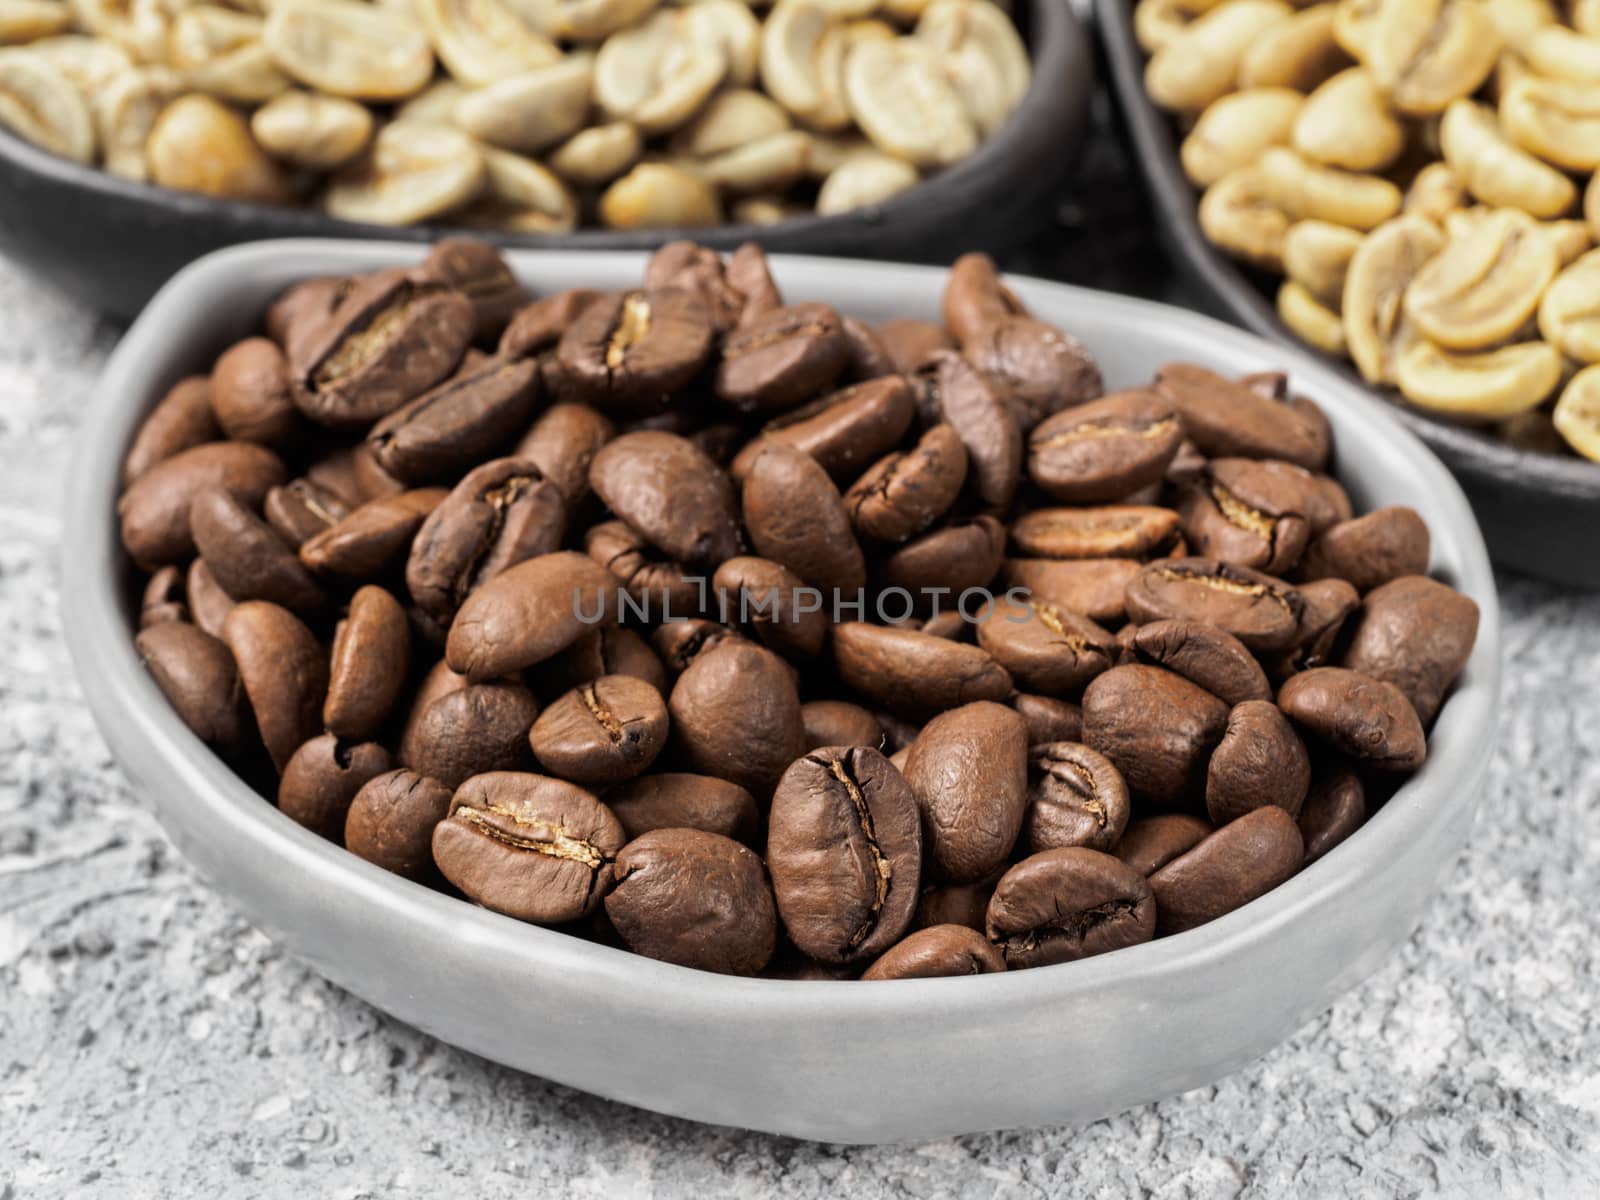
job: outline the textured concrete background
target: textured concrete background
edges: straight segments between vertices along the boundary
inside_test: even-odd
[[[1600,601],[1505,579],[1509,684],[1499,752],[1474,837],[1417,935],[1371,980],[1262,1061],[1217,1085],[1082,1128],[979,1136],[919,1146],[836,1149],[664,1119],[510,1072],[428,1039],[334,988],[277,951],[181,861],[110,758],[85,709],[58,632],[56,582],[58,492],[92,382],[114,332],[0,264],[0,1156],[0,1200],[29,1197],[485,1195],[708,1196],[1239,1196],[1596,1195],[1600,1187],[1600,1043],[1595,994],[1600,967]],[[1027,1054],[995,1030],[996,1054]],[[1595,553],[1595,530],[1573,530]]]

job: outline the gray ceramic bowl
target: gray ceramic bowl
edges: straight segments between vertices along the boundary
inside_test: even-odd
[[[1193,359],[1232,373],[1283,367],[1328,410],[1338,438],[1341,471],[1358,505],[1412,504],[1433,527],[1434,569],[1476,599],[1483,614],[1477,649],[1434,731],[1429,763],[1357,835],[1269,896],[1196,931],[1079,963],[993,976],[874,984],[743,980],[685,970],[520,923],[389,875],[297,826],[243,783],[184,727],[140,665],[130,642],[131,573],[118,545],[113,510],[120,459],[142,414],[173,380],[206,366],[224,344],[252,330],[266,302],[296,278],[413,262],[415,245],[288,241],[226,249],[187,268],[156,297],[112,357],[82,429],[64,530],[63,624],[87,698],[111,747],[179,847],[250,920],[331,980],[428,1033],[497,1061],[618,1100],[693,1119],[844,1143],[918,1139],[996,1128],[1085,1121],[1213,1081],[1265,1052],[1375,968],[1412,930],[1466,837],[1494,737],[1499,687],[1498,605],[1484,546],[1462,494],[1442,465],[1383,406],[1313,359],[1202,317],[1133,299],[1022,279],[1014,287],[1038,315],[1078,334],[1098,356],[1112,386],[1142,381],[1165,359]],[[779,256],[775,273],[790,297],[824,300],[865,318],[938,314],[942,270]],[[512,263],[536,289],[631,286],[643,269],[639,253],[515,252]]]

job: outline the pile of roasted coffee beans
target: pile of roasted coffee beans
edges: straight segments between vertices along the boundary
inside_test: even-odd
[[[1151,58],[1145,80],[1151,99],[1187,122],[1181,155],[1185,173],[1203,191],[1198,218],[1206,236],[1222,250],[1283,279],[1276,302],[1282,322],[1314,348],[1351,360],[1369,382],[1393,386],[1412,404],[1443,416],[1491,425],[1515,445],[1600,459],[1600,251],[1592,250],[1600,225],[1600,3],[1587,0],[1327,0],[1296,5],[1270,0],[1139,0],[1134,28]]]
[[[994,971],[1063,962],[1193,928],[1257,898],[1345,839],[1426,754],[1426,731],[1470,655],[1476,604],[1428,575],[1429,533],[1410,508],[1356,514],[1329,467],[1331,431],[1318,407],[1273,373],[1233,381],[1192,363],[1162,365],[1146,387],[1105,394],[1094,358],[1068,334],[1030,316],[981,255],[954,264],[942,324],[905,318],[871,326],[815,301],[786,302],[754,245],[728,257],[682,242],[654,254],[639,290],[527,295],[492,247],[452,240],[415,267],[300,283],[266,313],[265,332],[226,349],[208,376],[181,380],[151,412],[128,453],[119,510],[126,552],[147,575],[136,645],[151,673],[191,729],[302,824],[377,865],[512,916],[703,970],[797,978],[890,978]]]

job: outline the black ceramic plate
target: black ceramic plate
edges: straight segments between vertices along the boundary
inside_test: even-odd
[[[1497,564],[1567,585],[1600,589],[1600,465],[1578,458],[1517,449],[1479,430],[1442,421],[1395,400],[1398,415],[1452,469],[1470,498]],[[1143,83],[1145,56],[1133,33],[1131,0],[1095,0],[1095,17],[1104,44],[1110,81],[1156,210],[1160,232],[1184,274],[1214,313],[1267,337],[1298,346],[1304,345],[1279,321],[1272,300],[1260,282],[1213,247],[1201,233],[1197,216],[1198,194],[1181,169],[1171,121],[1149,101]]]
[[[1093,68],[1086,36],[1064,0],[1029,0],[1019,7],[1019,25],[1033,57],[1033,83],[1017,112],[1001,131],[970,158],[882,205],[832,217],[810,217],[769,226],[731,226],[685,231],[582,231],[560,236],[497,235],[505,245],[557,249],[634,249],[654,246],[680,235],[726,249],[753,239],[774,251],[947,262],[963,249],[1000,249],[1028,229],[1043,201],[1057,190],[1085,129]],[[431,241],[440,236],[441,227],[390,228],[338,220],[309,209],[277,208],[217,200],[134,183],[51,156],[0,129],[0,250],[116,318],[130,319],[175,271],[201,254],[229,244],[276,237],[315,236]]]

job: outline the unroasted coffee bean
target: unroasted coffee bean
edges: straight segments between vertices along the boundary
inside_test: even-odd
[[[926,404],[956,431],[967,451],[973,489],[980,503],[1000,509],[1008,508],[1021,478],[1023,451],[1022,429],[1007,402],[1005,391],[961,356],[951,351],[936,351],[916,372],[915,381],[928,397]]]
[[[1225,731],[1229,708],[1223,701],[1179,675],[1160,668],[1137,664],[1118,666],[1094,679],[1083,696],[1083,742],[1107,757],[1118,769],[1135,795],[1169,807],[1202,794],[1208,758]]]
[[[963,520],[937,527],[895,549],[883,562],[883,579],[887,585],[904,589],[910,593],[918,610],[925,607],[925,597],[938,595],[943,588],[952,597],[958,597],[970,589],[986,587],[992,582],[1003,561],[1006,529],[994,517],[984,514],[969,520]]]
[[[236,600],[261,599],[301,612],[320,608],[326,597],[294,552],[267,523],[222,488],[209,488],[197,493],[190,507],[190,525],[197,549],[219,584]]]
[[[790,446],[777,445],[766,448],[751,466],[743,484],[742,507],[752,544],[762,557],[781,563],[810,585],[828,592],[856,593],[866,581],[865,562],[843,499],[824,469],[807,454]]]
[[[605,800],[622,825],[629,841],[655,829],[674,828],[695,829],[728,837],[745,844],[753,844],[760,822],[760,814],[751,793],[737,784],[711,776],[688,773],[650,773],[607,790]]]
[[[185,724],[202,741],[224,752],[234,750],[241,742],[245,695],[232,654],[222,641],[183,621],[164,621],[140,630],[134,642],[141,660]]]
[[[1221,826],[1256,808],[1270,804],[1283,808],[1292,818],[1298,815],[1311,780],[1311,765],[1304,745],[1278,707],[1269,701],[1247,700],[1230,710],[1226,732],[1211,757],[1206,781],[1206,807],[1213,823]]]
[[[833,660],[840,679],[857,693],[876,703],[895,708],[927,710],[948,708],[980,700],[1003,700],[1013,691],[1013,680],[986,649],[912,630],[849,621],[833,628]]]
[[[780,917],[793,943],[809,956],[825,962],[845,962],[875,957],[897,941],[908,928],[919,897],[922,833],[917,802],[901,773],[874,748],[833,746],[809,752],[787,768],[772,798],[766,854]]]
[[[197,558],[191,562],[185,577],[185,589],[188,605],[196,626],[220,639],[227,614],[235,607],[235,601],[218,584],[203,559]]]
[[[1047,559],[1012,558],[1002,562],[1000,582],[1008,588],[1023,588],[1039,600],[1083,615],[1096,622],[1119,623],[1128,615],[1126,596],[1130,583],[1140,575],[1141,567],[1137,561],[1118,558],[1059,561]]]
[[[983,878],[1006,861],[1018,837],[1027,806],[1027,727],[1015,710],[989,702],[977,702],[942,713],[924,727],[907,756],[905,774],[922,812],[926,866],[940,879],[969,883]]]
[[[339,623],[333,639],[327,696],[323,708],[323,723],[328,730],[342,739],[357,741],[375,737],[394,708],[404,686],[410,663],[410,631],[403,608],[387,590],[370,584],[358,590],[351,599],[347,616]]]
[[[1300,832],[1293,818],[1284,809],[1271,805],[1254,810],[1209,835],[1194,848],[1167,863],[1148,877],[1157,907],[1157,932],[1164,935],[1185,931],[1232,912],[1294,876],[1302,864],[1304,853]]]
[[[998,946],[1010,968],[1042,966],[1079,959],[1151,940],[1156,928],[1157,914],[1151,886],[1144,877],[1109,854],[1080,847],[1046,850],[1023,860],[1001,877],[987,910],[987,935]]]
[[[150,578],[141,597],[139,616],[139,625],[141,629],[167,621],[189,621],[189,612],[185,598],[183,575],[176,566],[168,566],[158,569]]]
[[[712,584],[721,602],[731,610],[731,615],[754,632],[757,640],[779,652],[802,660],[819,654],[830,624],[822,608],[825,599],[785,566],[766,559],[741,555],[719,565]]]
[[[450,788],[402,767],[370,779],[355,795],[346,817],[343,839],[347,849],[377,866],[410,879],[424,880],[434,872],[431,843],[434,829],[447,815],[452,795]]]
[[[1118,845],[1130,817],[1130,799],[1126,783],[1109,758],[1076,742],[1055,742],[1030,748],[1030,789],[1020,843],[1028,854],[1076,845],[1110,853]]]
[[[956,344],[944,327],[937,323],[907,318],[897,318],[879,324],[874,331],[879,343],[884,349],[901,375],[908,375],[936,349],[956,349]]]
[[[367,443],[378,465],[392,477],[412,485],[446,477],[504,448],[529,421],[539,396],[537,363],[525,360],[495,358],[444,381],[380,420],[368,436]]]
[[[864,708],[848,702],[835,700],[817,700],[802,704],[802,716],[807,751],[826,747],[862,746],[880,749],[884,743],[884,736],[878,720]]]
[[[875,463],[850,487],[843,500],[853,528],[863,537],[889,543],[903,542],[930,526],[951,507],[960,492],[968,471],[968,453],[957,431],[948,424],[939,424],[925,432],[912,450],[892,453]]]
[[[190,523],[190,508],[196,495],[209,488],[221,488],[250,509],[258,506],[269,489],[284,482],[287,475],[281,460],[269,449],[244,442],[214,442],[183,450],[143,471],[122,495],[117,504],[123,545],[135,562],[147,569],[185,561],[195,550]]]
[[[717,395],[731,406],[745,413],[770,413],[790,408],[834,384],[849,362],[850,349],[837,313],[825,304],[811,302],[767,311],[745,321],[725,339],[715,381]]]
[[[280,775],[295,749],[319,731],[328,679],[328,659],[313,633],[288,610],[266,601],[247,601],[231,609],[224,623],[222,636],[233,656],[265,747]]]
[[[1343,578],[1363,594],[1402,576],[1419,575],[1426,572],[1431,544],[1427,526],[1413,509],[1397,506],[1380,509],[1332,526],[1307,548],[1300,570],[1306,579]]]
[[[150,412],[141,424],[124,461],[121,479],[124,487],[128,487],[155,466],[191,448],[221,439],[223,435],[211,405],[209,377],[193,375],[176,383]]]
[[[989,605],[977,624],[978,644],[1009,672],[1018,687],[1049,694],[1074,692],[1112,666],[1115,656],[1113,635],[1090,619],[1040,600],[1023,602],[1002,598]]]
[[[511,682],[473,683],[451,690],[430,703],[401,745],[402,764],[455,789],[473,776],[489,772],[528,770],[534,764],[527,737],[540,711],[536,700],[526,687]]]
[[[1139,659],[1164,667],[1186,678],[1230,705],[1271,699],[1272,691],[1262,668],[1241,641],[1214,625],[1191,620],[1157,620],[1141,626],[1131,626],[1130,646]]]
[[[1313,784],[1299,815],[1298,824],[1304,843],[1307,864],[1319,859],[1347,838],[1364,823],[1366,816],[1364,789],[1359,776],[1353,771],[1341,768],[1323,776]]]
[[[870,463],[897,444],[910,427],[915,411],[909,386],[899,374],[869,380],[827,395],[773,419],[733,460],[730,472],[741,483],[758,455],[771,444],[785,444],[812,456],[834,479],[851,480]]]
[[[550,695],[587,683],[606,675],[626,675],[642,680],[664,695],[668,689],[668,678],[664,664],[637,630],[625,627],[602,625],[538,666],[533,673],[536,689]]]
[[[1011,525],[1010,538],[1022,555],[1061,559],[1148,558],[1170,546],[1178,530],[1179,516],[1174,510],[1144,505],[1113,505],[1100,507],[1039,509],[1020,515]]]
[[[1158,560],[1145,566],[1126,588],[1127,616],[1139,625],[1166,619],[1185,619],[1218,627],[1257,653],[1283,650],[1294,641],[1304,601],[1292,587],[1282,581],[1250,569],[1200,558]]]
[[[713,325],[699,294],[685,289],[666,288],[616,293],[585,306],[560,337],[555,363],[560,391],[612,414],[640,414],[666,409],[672,394],[688,384],[705,364],[712,349]]]
[[[589,492],[589,472],[594,457],[605,443],[615,436],[615,426],[607,417],[586,405],[563,403],[547,408],[518,443],[513,458],[534,462],[561,493],[570,513]]]
[[[1289,717],[1338,751],[1370,767],[1392,771],[1413,771],[1422,765],[1426,755],[1425,735],[1416,712],[1403,692],[1394,685],[1346,668],[1322,667],[1291,676],[1279,692],[1278,703]]]
[[[666,742],[668,719],[666,705],[657,689],[642,680],[625,675],[605,676],[580,686],[552,702],[535,720],[528,738],[535,756],[547,771],[577,783],[603,785],[632,778],[647,770]]]
[[[660,829],[645,834],[627,844],[616,859],[616,883],[605,898],[606,914],[632,951],[677,965],[728,974],[753,975],[766,965],[776,944],[776,917],[773,897],[759,856],[731,839],[693,829]]]
[[[299,559],[315,572],[355,579],[368,579],[403,561],[411,548],[415,535],[430,514],[449,494],[442,488],[423,488],[371,500],[357,508],[334,525],[300,545]]]
[[[1146,391],[1121,391],[1057,414],[1036,426],[1029,435],[1027,466],[1030,478],[1053,497],[1076,504],[1099,504],[1117,501],[1161,479],[1183,439],[1184,429],[1171,404]]]
[[[1185,432],[1203,454],[1213,458],[1228,457],[1283,459],[1313,471],[1323,469],[1327,445],[1313,425],[1287,405],[1261,395],[1242,383],[1229,380],[1195,364],[1176,363],[1164,366],[1157,371],[1152,390],[1179,412]]]
[[[524,297],[523,289],[498,249],[486,242],[473,238],[447,238],[435,244],[416,272],[419,278],[437,281],[465,295],[471,303],[474,317],[474,339],[480,341],[490,339],[503,328]]]
[[[1479,614],[1475,601],[1425,576],[1411,575],[1377,586],[1364,598],[1342,665],[1397,686],[1412,704],[1424,726],[1431,725],[1446,693],[1464,668],[1476,638]]]
[[[804,729],[794,676],[783,660],[768,650],[743,640],[730,640],[698,653],[679,677],[669,697],[673,739],[694,770],[730,780],[759,797],[767,796],[783,771],[804,752]]]
[[[1023,717],[1027,725],[1030,747],[1055,742],[1076,742],[1082,739],[1082,709],[1077,703],[1056,697],[1019,693],[1011,698],[1010,703]]]
[[[357,793],[371,780],[389,771],[391,766],[389,752],[375,742],[345,743],[332,734],[324,734],[309,740],[297,749],[282,770],[277,799],[279,809],[302,826],[329,840],[341,843],[348,813]]]
[[[1131,822],[1114,852],[1119,859],[1143,875],[1148,876],[1169,862],[1186,853],[1214,832],[1214,827],[1205,819],[1186,813],[1164,813]]]
[[[211,379],[210,399],[215,418],[228,438],[270,446],[280,446],[291,439],[300,428],[300,418],[292,397],[287,361],[277,344],[259,336],[238,342],[217,359]]]
[[[979,371],[1001,384],[1007,404],[1016,416],[1023,433],[1062,410],[1091,401],[1103,393],[1102,375],[1094,358],[1078,340],[1046,323],[1025,317],[1009,317],[989,324],[962,342],[962,354]]]
[[[334,492],[302,477],[268,490],[263,502],[263,513],[268,523],[288,545],[296,550],[307,541],[331,527],[348,514],[349,506]]]
[[[944,977],[994,973],[1005,969],[1004,956],[978,931],[960,925],[942,924],[921,929],[910,934],[879,957],[860,978],[864,980],[887,980]]]
[[[725,472],[688,440],[665,432],[647,431],[623,435],[606,444],[594,458],[590,473],[591,486],[610,510],[670,558],[691,563],[719,563],[739,553],[740,543],[736,503],[732,485]]]
[[[575,920],[594,912],[613,883],[616,858],[624,843],[622,828],[610,811],[590,793],[570,783],[535,774],[495,772],[474,776],[457,789],[451,801],[448,816],[435,827],[432,839],[433,859],[446,878],[470,898],[485,907],[525,921],[551,925]]]
[[[536,664],[567,648],[595,626],[616,618],[616,587],[610,574],[584,554],[563,551],[523,561],[487,581],[468,596],[451,624],[445,654],[451,668],[476,681],[491,680]]]

